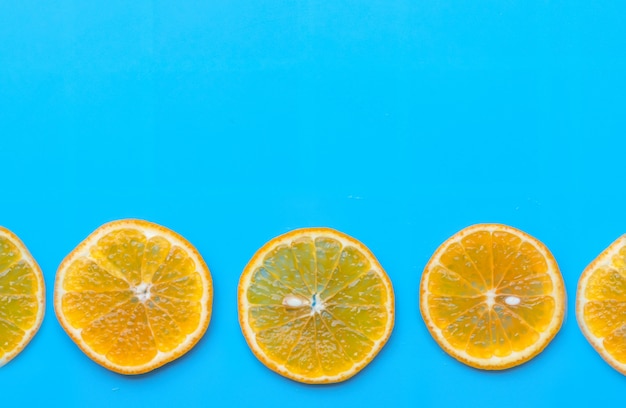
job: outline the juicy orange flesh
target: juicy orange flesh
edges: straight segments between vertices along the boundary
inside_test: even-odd
[[[610,265],[597,268],[589,278],[585,291],[585,296],[588,300],[584,307],[584,319],[588,328],[594,336],[602,339],[604,346],[609,354],[621,363],[626,363],[626,248],[622,248],[610,261]]]
[[[140,231],[131,228],[114,231],[104,236],[91,248],[89,257],[78,258],[67,268],[63,283],[62,312],[72,328],[81,330],[80,335],[86,345],[112,362],[124,366],[133,366],[149,363],[159,352],[169,352],[179,346],[198,326],[201,316],[202,281],[193,261],[182,248],[171,245],[169,241],[159,235],[148,238]]]
[[[39,305],[36,294],[39,290],[39,284],[33,268],[21,258],[20,250],[8,239],[0,236],[0,358],[15,349],[22,341],[26,333],[36,323],[39,310]]]
[[[372,266],[366,257],[357,249],[351,246],[342,246],[338,240],[320,237],[315,239],[301,238],[289,245],[281,245],[270,252],[265,258],[262,265],[253,272],[247,294],[249,304],[248,323],[255,333],[258,345],[271,360],[286,367],[289,371],[302,374],[310,378],[335,375],[344,372],[366,357],[384,333],[388,317],[386,306],[387,294],[381,276],[372,270]],[[308,304],[301,307],[290,307],[283,305],[283,299],[295,296]],[[322,305],[316,313],[313,306],[314,302]]]
[[[549,326],[556,309],[555,300],[550,294],[554,288],[548,272],[548,266],[542,254],[531,244],[508,232],[498,231],[480,231],[468,235],[459,242],[452,243],[441,256],[438,264],[430,270],[428,285],[428,311],[434,323],[453,348],[465,351],[468,355],[478,358],[505,357],[522,350],[535,343],[543,331]]]

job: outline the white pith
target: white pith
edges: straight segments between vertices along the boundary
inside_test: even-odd
[[[132,291],[139,301],[143,303],[150,299],[151,294],[150,291],[151,286],[149,283],[143,282],[136,286],[131,288]]]

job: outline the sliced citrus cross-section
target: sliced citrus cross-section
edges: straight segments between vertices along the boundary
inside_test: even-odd
[[[181,356],[193,347],[206,331],[211,316],[213,291],[210,272],[203,259],[194,247],[180,235],[162,226],[144,221],[131,219],[115,221],[102,226],[92,233],[63,260],[57,272],[54,295],[54,305],[58,320],[67,333],[90,358],[110,370],[125,374],[138,374],[148,372]]]
[[[576,314],[578,323],[585,337],[606,362],[626,376],[626,234],[615,241],[592,262],[584,271],[579,280],[576,301]]]
[[[387,275],[372,253],[362,243],[340,232],[326,228],[307,228],[292,231],[269,241],[255,254],[243,271],[238,288],[239,320],[244,336],[254,354],[269,368],[291,379],[306,383],[328,383],[344,381],[354,375],[369,363],[382,348],[390,336],[394,321],[394,297],[391,283]]]
[[[542,243],[522,231],[504,225],[494,224],[480,224],[463,229],[444,242],[436,251],[428,263],[423,273],[420,288],[420,307],[423,318],[432,336],[445,351],[458,360],[473,367],[492,370],[501,370],[524,363],[542,351],[557,333],[562,324],[565,307],[565,294],[563,280],[554,257]]]
[[[45,287],[42,273],[39,267],[25,246],[16,235],[4,227],[0,227],[0,366],[4,365],[16,356],[31,340],[38,330],[43,319],[45,307]]]

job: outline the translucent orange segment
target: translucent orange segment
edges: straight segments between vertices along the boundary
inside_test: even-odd
[[[283,365],[287,360],[291,351],[300,339],[305,326],[310,326],[311,316],[305,318],[297,319],[280,326],[260,331],[256,333],[256,339],[258,344],[265,353],[273,360]]]
[[[12,323],[19,328],[25,331],[31,328],[36,322],[39,309],[39,305],[35,295],[6,295],[0,294],[0,320]]]
[[[584,309],[584,319],[590,331],[595,337],[602,338],[607,336],[618,328],[626,324],[626,302],[614,300],[602,300],[600,301],[590,301],[585,304]]]
[[[484,296],[470,297],[443,296],[439,295],[430,295],[428,300],[429,306],[429,312],[432,319],[436,326],[442,329],[444,328],[467,312],[484,302]]]
[[[292,290],[273,277],[265,268],[261,267],[256,270],[251,278],[251,282],[246,295],[249,302],[254,305],[282,305],[282,302],[285,297],[292,294]]]
[[[174,298],[169,298],[165,296],[157,296],[159,295],[153,297],[152,302],[166,313],[173,319],[184,334],[189,334],[196,330],[201,321],[202,306],[199,301],[178,299]]]
[[[490,312],[491,345],[491,350],[494,356],[499,357],[504,357],[508,356],[512,353],[512,349],[511,344],[508,338],[508,335],[505,331],[500,320],[497,315],[493,308]]]
[[[548,265],[543,255],[531,244],[523,241],[522,243],[514,256],[508,269],[499,283],[498,287],[508,287],[522,281],[530,276],[537,275],[546,274],[548,270]]]
[[[18,327],[14,324],[10,322],[0,319],[0,356],[3,356],[7,352],[15,349],[22,340],[25,334],[23,330]]]
[[[16,245],[7,238],[3,236],[0,236],[0,275],[7,267],[16,262],[21,258],[21,254],[19,250]]]
[[[294,320],[304,318],[310,316],[310,309],[302,307],[303,308],[287,308],[282,305],[264,305],[262,306],[251,306],[248,313],[249,325],[256,331],[260,331],[282,326]]]
[[[315,318],[310,318],[307,323],[302,327],[300,337],[291,351],[285,365],[290,371],[301,373],[306,373],[306,376],[317,377],[323,374],[322,368],[317,354],[316,345],[317,327]]]
[[[527,297],[532,297],[552,293],[553,287],[553,283],[549,275],[544,273],[544,274],[526,276],[513,281],[504,280],[498,288],[498,294],[504,294],[511,295],[522,298]]]
[[[151,292],[156,296],[160,295],[178,299],[195,301],[199,301],[202,297],[204,288],[201,276],[197,273],[193,273],[192,275],[182,277],[175,280],[169,281],[162,283],[155,283],[151,288]]]
[[[449,323],[446,327],[442,329],[442,334],[451,345],[457,349],[465,350],[468,344],[471,335],[474,330],[477,320],[487,312],[487,306],[483,303],[479,303],[479,304],[457,315],[453,321]]]
[[[493,356],[493,348],[491,330],[490,311],[488,310],[483,313],[474,317],[474,327],[469,336],[466,348],[467,353],[471,356],[479,358],[489,358]]]
[[[110,273],[134,285],[138,285],[141,281],[141,263],[146,242],[146,239],[142,232],[134,229],[121,229],[112,232],[100,238],[96,245],[91,248],[90,255],[104,269]]]
[[[340,242],[331,238],[315,238],[317,275],[316,274],[317,285],[316,293],[320,293],[326,286],[333,275],[338,264],[342,249],[342,246]]]
[[[330,329],[334,337],[348,357],[354,361],[358,361],[362,359],[370,352],[374,345],[372,341],[363,334],[355,330],[342,321],[337,319],[331,314],[326,311],[322,311],[321,315],[326,327]]]
[[[522,240],[517,236],[508,232],[502,231],[494,231],[492,234],[493,276],[494,285],[498,285],[503,279],[514,260],[518,255],[518,253]]]
[[[492,242],[491,233],[487,231],[480,231],[468,235],[462,239],[462,245],[464,248],[466,254],[482,277],[482,279],[485,283],[486,287],[493,287],[493,267]]]
[[[335,375],[349,369],[353,364],[345,351],[341,347],[339,343],[330,330],[326,322],[322,319],[320,315],[315,315],[316,333],[316,337],[315,341],[318,355],[322,371],[325,375]]]
[[[315,246],[313,240],[307,237],[303,237],[293,242],[291,246],[295,261],[295,266],[307,288],[310,293],[316,293],[317,289],[317,275],[316,271]]]
[[[371,265],[368,259],[357,249],[348,245],[342,250],[336,270],[332,277],[332,281],[328,282],[325,289],[320,294],[321,299],[328,299],[366,273],[371,269]]]
[[[16,263],[14,263],[4,270],[4,272],[0,273],[0,294],[14,295],[33,294],[39,290],[39,285],[36,277],[35,272],[29,264],[22,260]]]
[[[81,336],[86,344],[87,344],[97,353],[105,355],[117,340],[119,333],[126,329],[126,326],[132,326],[132,322],[129,322],[130,315],[136,304],[132,304],[128,302],[121,305],[125,307],[114,308],[106,314],[90,323],[81,331]]]
[[[466,253],[464,247],[460,244],[455,242],[450,245],[442,255],[441,253],[440,261],[441,265],[448,270],[453,272],[462,277],[480,292],[488,290],[489,288],[483,275],[483,273],[479,272],[472,260]]]
[[[148,323],[145,306],[143,303],[137,303],[133,309],[128,309],[129,313],[129,320],[133,325],[127,325],[126,329],[120,332],[118,337],[112,348],[110,348],[107,354],[107,358],[113,363],[128,366],[132,366],[144,364],[149,362],[157,355],[157,349],[154,337]]]
[[[148,362],[156,355],[157,349],[152,334],[149,329],[145,310],[143,304],[127,302],[120,307],[113,310],[106,315],[94,321],[82,330],[81,335],[85,343],[95,352],[106,356],[112,362],[123,365],[137,365]]]
[[[506,307],[496,304],[493,309],[503,328],[504,332],[509,334],[508,337],[513,351],[520,351],[535,343],[538,340],[539,336],[538,332],[536,331],[519,317],[519,316],[512,312]]]
[[[481,294],[479,286],[476,282],[469,282],[468,280],[457,273],[440,266],[434,266],[429,275],[428,289],[431,294],[438,295],[452,295],[456,297],[474,297]]]
[[[345,305],[337,304],[327,306],[327,311],[334,319],[329,323],[333,326],[340,323],[374,341],[380,338],[384,333],[387,323],[388,317],[386,309],[383,305],[370,305],[366,306],[352,305]]]
[[[185,335],[177,323],[167,311],[161,308],[152,300],[148,300],[145,305],[146,312],[150,330],[149,334],[153,335],[158,350],[162,352],[168,352],[175,349],[177,347],[184,341]]]
[[[160,236],[154,236],[147,241],[141,263],[141,280],[145,283],[152,283],[154,274],[160,269],[163,269],[172,246],[168,240]]]
[[[67,291],[88,291],[99,292],[122,291],[126,291],[130,289],[128,282],[111,274],[106,270],[99,266],[94,262],[86,258],[79,258],[68,267],[63,284],[63,288]]]
[[[273,277],[285,286],[290,289],[291,293],[307,297],[312,295],[296,265],[295,257],[290,247],[286,245],[282,245],[272,250],[264,259],[263,266]]]
[[[123,304],[130,301],[132,296],[132,292],[128,291],[97,292],[91,291],[73,292],[69,292],[63,295],[62,300],[62,307],[63,313],[66,319],[74,328],[79,329],[104,316]]]
[[[537,331],[541,332],[547,329],[551,322],[555,313],[556,308],[555,301],[552,297],[548,296],[525,297],[519,298],[519,304],[508,304],[507,300],[510,296],[497,296],[496,300],[499,304],[508,309],[526,323]]]
[[[175,246],[171,248],[162,264],[157,269],[152,276],[152,282],[156,284],[166,283],[177,280],[180,280],[195,273],[196,269],[196,265],[184,249]]]
[[[347,305],[381,305],[387,303],[387,295],[380,275],[373,271],[369,271],[340,291],[336,293],[330,298],[322,299],[323,302],[328,305],[334,304]]]
[[[621,326],[615,330],[603,340],[603,344],[607,352],[616,360],[620,363],[626,364],[626,326]]]
[[[592,300],[614,300],[626,302],[626,278],[621,273],[614,269],[610,268],[598,268],[590,276],[585,289],[585,298]]]

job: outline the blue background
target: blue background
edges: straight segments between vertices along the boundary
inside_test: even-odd
[[[574,314],[575,292],[579,274],[597,254],[625,231],[626,39],[624,2],[612,1],[266,1],[0,1],[0,148],[2,183],[0,222],[22,238],[42,267],[47,287],[47,315],[37,336],[21,354],[0,370],[2,406],[47,405],[54,399],[70,406],[224,406],[229,405],[332,406],[548,406],[564,402],[593,405],[621,401],[626,380],[595,353],[579,331]],[[239,275],[248,260],[265,241],[292,228],[324,225],[344,231],[368,245],[391,276],[396,294],[397,323],[389,343],[368,367],[348,382],[330,386],[305,386],[268,371],[250,352],[238,327],[236,293]],[[107,371],[87,358],[60,328],[51,305],[56,268],[67,253],[100,224],[128,216],[158,222],[186,236],[200,251],[211,268],[215,287],[214,314],[207,334],[188,355],[150,374],[131,378]],[[478,371],[456,362],[439,348],[427,331],[418,310],[418,287],[423,267],[437,246],[456,231],[476,222],[502,222],[524,230],[546,243],[560,264],[568,293],[568,312],[561,332],[541,355],[521,367],[498,373]]]

